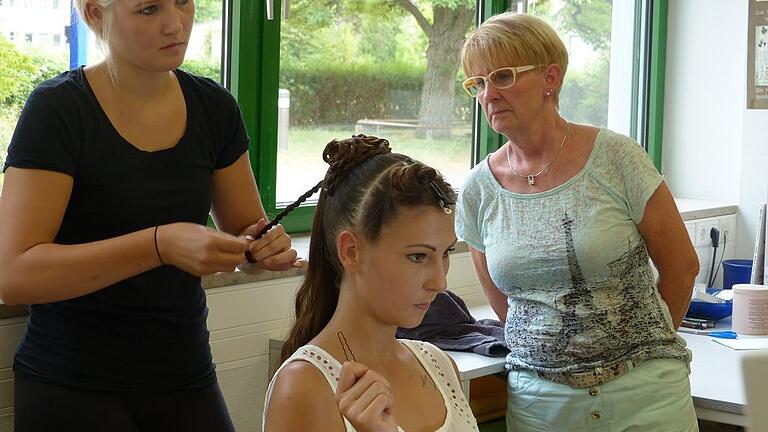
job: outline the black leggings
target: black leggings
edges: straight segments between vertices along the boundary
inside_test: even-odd
[[[81,390],[41,383],[16,376],[14,410],[15,432],[42,432],[63,431],[96,432],[235,432],[234,427],[217,382],[204,388],[144,395],[133,395]]]

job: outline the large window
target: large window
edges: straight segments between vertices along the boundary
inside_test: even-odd
[[[335,138],[346,138],[359,133],[387,138],[394,151],[404,153],[439,168],[451,183],[458,186],[471,166],[472,120],[472,101],[464,97],[459,78],[459,51],[466,35],[474,26],[476,14],[474,0],[454,1],[452,5],[441,6],[439,2],[327,2],[312,0],[299,0],[290,2],[289,18],[281,22],[277,131],[278,148],[277,156],[276,200],[279,206],[289,203],[324,176],[327,166],[320,157],[326,143]]]
[[[551,23],[563,40],[569,53],[569,64],[560,100],[560,113],[571,121],[609,127],[625,134],[630,134],[630,118],[631,92],[632,66],[631,57],[623,58],[616,57],[612,59],[612,54],[621,53],[632,55],[634,22],[633,13],[624,14],[618,9],[631,4],[607,0],[574,2],[542,0],[528,0],[528,13],[541,17]],[[627,12],[635,12],[632,6]]]
[[[440,169],[457,188],[473,164],[503,144],[504,139],[490,130],[473,102],[457,89],[463,77],[455,61],[465,36],[484,17],[507,10],[536,14],[551,22],[565,42],[570,54],[570,64],[561,98],[561,114],[573,121],[605,126],[638,139],[653,153],[655,147],[649,120],[653,103],[661,101],[649,63],[654,31],[654,19],[663,19],[666,2],[657,0],[524,0],[520,1],[400,0],[365,2],[346,0],[291,0],[287,5],[275,0],[269,19],[265,6],[241,3],[241,31],[237,89],[254,142],[251,155],[268,212],[273,214],[319,180],[326,169],[319,155],[328,140],[365,132],[389,139],[394,150],[412,155]],[[310,202],[285,223],[289,230],[300,231],[309,229],[312,211]],[[434,36],[438,27],[444,31],[450,26],[451,35]],[[442,93],[434,94],[435,83],[442,83]],[[432,54],[439,51],[438,62],[430,63]],[[454,41],[444,47],[438,47],[440,41]],[[474,16],[469,20],[463,18],[471,9]]]
[[[395,152],[404,152],[436,167],[458,188],[472,165],[505,142],[488,127],[482,114],[459,87],[463,78],[457,56],[467,33],[486,17],[508,10],[531,13],[551,21],[565,42],[571,57],[561,101],[561,112],[570,120],[604,126],[640,139],[660,166],[660,135],[662,114],[666,0],[292,0],[281,4],[279,0],[196,0],[197,14],[183,69],[215,79],[230,88],[239,100],[251,140],[250,158],[268,212],[273,215],[320,179],[326,170],[320,154],[326,142],[361,132],[389,139]],[[70,20],[71,0],[39,2],[46,8],[25,9],[23,1],[3,0],[0,18],[0,155],[2,159],[25,98],[37,83],[69,68],[70,63],[94,63],[103,58],[91,34],[72,32]],[[284,222],[289,231],[305,231],[310,227],[313,209],[311,200]],[[73,39],[81,48],[73,52]]]
[[[648,0],[636,1],[588,0],[569,1],[563,0],[527,0],[521,8],[552,23],[564,41],[569,54],[569,66],[561,97],[561,114],[570,120],[605,127],[636,138],[648,148],[650,144],[649,111],[658,107],[651,100],[651,88],[658,89],[651,77],[652,56],[656,56],[655,62],[663,64],[663,57],[658,57],[658,49],[664,47],[653,46],[654,26],[659,26],[659,16],[654,17],[662,8],[662,2]]]

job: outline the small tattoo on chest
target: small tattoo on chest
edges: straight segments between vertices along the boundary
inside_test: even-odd
[[[424,374],[422,375],[421,376],[422,386],[425,387],[429,384],[436,390],[437,390],[437,387],[435,383],[431,379],[428,375]]]

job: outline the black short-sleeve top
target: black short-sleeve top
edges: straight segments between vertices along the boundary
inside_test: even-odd
[[[100,106],[86,78],[82,67],[62,74],[39,85],[32,93],[25,104],[10,144],[4,168],[13,167],[61,172],[73,178],[73,191],[54,242],[60,244],[81,244],[115,237],[153,226],[177,222],[206,223],[211,204],[213,171],[230,166],[248,149],[248,139],[239,107],[231,94],[212,80],[195,76],[179,70],[175,71],[186,103],[187,123],[183,136],[174,147],[152,152],[140,150],[120,136]],[[206,301],[199,278],[172,266],[165,265],[122,281],[88,295],[65,301],[31,306],[26,333],[16,353],[14,367],[16,373],[29,379],[78,388],[117,391],[147,391],[201,387],[212,383],[215,375],[208,342]]]

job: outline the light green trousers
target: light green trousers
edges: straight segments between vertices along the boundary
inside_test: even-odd
[[[656,359],[643,362],[621,377],[591,388],[578,389],[544,380],[534,372],[527,370],[511,370],[508,377],[507,432],[656,432],[698,432],[698,425],[690,392],[689,367],[684,361],[669,359]]]

